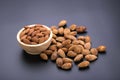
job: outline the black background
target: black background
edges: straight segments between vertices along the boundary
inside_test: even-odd
[[[120,48],[120,38],[119,34],[120,26],[120,1],[118,0],[0,0],[0,80],[94,80],[120,80]],[[57,25],[60,20],[61,20],[65,18],[68,22],[68,26],[72,24],[83,25],[87,26],[88,33],[86,34],[91,36],[92,40],[93,47],[97,47],[97,46],[102,44],[107,46],[107,53],[103,54],[100,54],[98,60],[94,62],[92,62],[89,69],[83,70],[78,70],[77,66],[74,63],[72,70],[66,71],[57,68],[55,64],[49,60],[48,62],[44,62],[40,60],[39,59],[38,57],[34,56],[27,55],[19,46],[16,39],[17,32],[25,25],[37,23],[40,23],[48,26]]]

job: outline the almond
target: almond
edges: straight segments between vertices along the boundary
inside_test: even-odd
[[[88,61],[83,61],[79,63],[78,66],[80,68],[85,68],[89,66],[90,64],[90,62]]]
[[[63,59],[61,58],[57,58],[56,60],[56,64],[58,67],[62,67],[63,63]]]
[[[77,53],[76,53],[72,51],[68,51],[67,56],[70,57],[74,58],[76,55],[77,57]]]
[[[44,60],[48,60],[48,56],[44,53],[40,53],[40,58]]]
[[[102,45],[101,45],[97,47],[98,52],[106,52],[106,46]]]
[[[58,29],[58,33],[59,35],[63,35],[64,33],[64,28],[62,27]]]
[[[77,26],[76,24],[72,24],[70,27],[70,30],[73,30],[71,31],[76,30]]]
[[[69,28],[65,28],[64,31],[64,35],[67,34],[69,34],[70,33],[70,29]]]
[[[54,51],[51,56],[51,60],[54,61],[57,59],[58,55],[57,56],[57,51]]]
[[[83,59],[83,54],[79,54],[74,58],[74,62],[78,62],[82,60],[80,59]]]
[[[91,54],[96,55],[98,55],[98,50],[95,48],[93,48],[90,50]]]
[[[61,68],[67,70],[72,68],[72,63],[64,63]]]
[[[58,55],[63,58],[65,58],[66,57],[65,52],[61,49],[58,50]]]
[[[84,44],[84,48],[89,50],[91,48],[91,44],[92,43],[88,42]]]
[[[61,20],[58,25],[60,27],[62,27],[66,25],[67,23],[67,21],[65,20]]]
[[[72,59],[68,58],[63,58],[63,62],[66,63],[72,63],[74,61]]]
[[[85,59],[89,61],[93,61],[97,59],[97,56],[89,54],[90,55],[86,55],[85,58]]]

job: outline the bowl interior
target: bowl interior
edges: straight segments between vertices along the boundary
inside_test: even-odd
[[[40,46],[47,43],[48,42],[52,39],[52,32],[50,28],[45,25],[41,25],[46,28],[50,31],[50,35],[48,39],[44,42],[39,44],[32,45],[23,43],[20,39],[20,35],[21,33],[25,28],[20,29],[18,33],[17,34],[17,39],[19,43],[26,46],[33,47]],[[34,24],[32,25],[28,25],[28,27],[34,27],[36,25]]]

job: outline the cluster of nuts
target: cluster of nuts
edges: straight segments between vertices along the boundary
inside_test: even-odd
[[[20,35],[20,39],[23,43],[28,44],[29,44],[33,45],[42,43],[48,39],[50,35],[50,31],[46,28],[42,26],[44,25],[36,24],[34,24],[36,25],[32,27],[26,26],[25,26],[23,31],[22,31]]]
[[[101,45],[96,48],[92,48],[91,41],[91,37],[87,35],[85,36],[78,36],[77,38],[77,34],[83,33],[86,32],[86,27],[84,26],[78,26],[74,24],[73,24],[69,27],[65,27],[67,23],[67,21],[65,20],[63,20],[59,22],[58,27],[54,26],[51,26],[51,31],[52,29],[53,35],[52,42],[48,49],[44,51],[40,54],[41,59],[45,60],[49,60],[48,59],[49,56],[51,60],[56,62],[57,67],[58,67],[65,70],[71,69],[73,65],[73,62],[78,63],[78,68],[85,68],[89,66],[91,61],[95,61],[98,57],[98,53],[100,52],[104,52],[106,51],[106,47],[103,45]]]

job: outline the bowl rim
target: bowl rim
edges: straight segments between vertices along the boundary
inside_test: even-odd
[[[21,44],[25,46],[32,47],[42,46],[43,45],[50,41],[52,38],[52,31],[48,26],[44,25],[41,25],[46,28],[50,31],[50,35],[48,39],[44,42],[39,44],[31,45],[32,44],[27,44],[23,43],[20,39],[20,34],[25,28],[24,27],[18,31],[17,36],[17,41]],[[28,25],[28,27],[33,27],[37,24],[30,24],[32,25]]]

